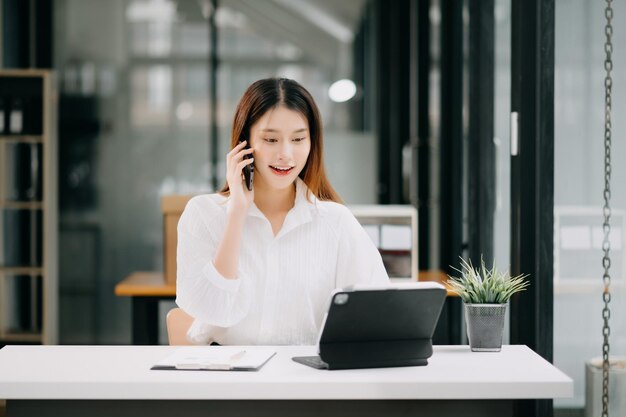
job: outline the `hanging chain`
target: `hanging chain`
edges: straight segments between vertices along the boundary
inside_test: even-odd
[[[610,346],[609,342],[610,330],[609,322],[610,314],[609,304],[611,299],[610,287],[611,281],[609,270],[611,265],[609,236],[611,229],[610,225],[611,209],[609,204],[611,196],[610,184],[611,174],[611,108],[612,78],[611,73],[613,68],[612,55],[613,50],[612,39],[613,32],[612,23],[613,15],[612,0],[606,0],[605,17],[606,17],[605,32],[606,38],[604,46],[606,56],[604,66],[606,73],[604,82],[605,90],[604,162],[604,202],[603,213],[604,217],[603,228],[604,234],[602,248],[604,253],[602,263],[604,269],[603,278],[603,298],[604,306],[602,311],[603,323],[602,333],[603,337],[602,355],[603,359],[602,368],[603,379],[602,386],[602,417],[609,417],[609,352]]]

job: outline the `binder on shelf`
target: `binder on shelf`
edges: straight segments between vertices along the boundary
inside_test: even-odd
[[[43,77],[25,76],[23,77],[10,77],[10,80],[6,79],[0,79],[0,99],[2,102],[2,110],[4,114],[4,123],[0,125],[3,129],[0,131],[0,135],[41,135],[43,132]]]
[[[15,301],[15,296],[17,292],[16,285],[16,281],[9,274],[2,279],[3,289],[3,300],[6,304],[4,305],[2,310],[3,318],[2,322],[3,322],[2,334],[9,333],[18,327],[17,321],[19,320],[19,304]]]
[[[16,97],[12,99],[11,106],[9,114],[9,133],[18,135],[24,133],[24,111],[22,103],[22,99],[20,97]]]
[[[43,195],[43,181],[41,168],[43,165],[43,145],[40,143],[31,143],[18,142],[4,144],[4,165],[0,179],[3,191],[0,195],[4,201],[15,202],[38,202],[42,201]]]
[[[5,128],[6,124],[5,117],[6,112],[5,109],[5,101],[3,97],[0,97],[0,135],[4,135],[5,133]]]
[[[41,332],[42,328],[43,315],[42,306],[43,284],[41,276],[33,275],[15,275],[11,274],[4,277],[3,298],[3,302],[5,306],[0,312],[4,317],[2,321],[3,325],[0,334],[33,334]]]
[[[0,254],[0,267],[37,267],[42,266],[43,260],[43,245],[42,241],[43,233],[43,227],[42,210],[38,209],[34,210],[22,209],[2,209],[1,213],[2,229],[2,234],[0,237],[3,241]]]

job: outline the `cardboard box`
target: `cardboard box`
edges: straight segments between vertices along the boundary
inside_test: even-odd
[[[164,195],[161,200],[161,208],[163,215],[164,245],[164,274],[165,282],[169,284],[176,284],[176,272],[177,228],[178,222],[183,211],[187,203],[194,195]]]

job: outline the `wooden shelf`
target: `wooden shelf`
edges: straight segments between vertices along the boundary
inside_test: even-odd
[[[0,266],[0,274],[23,275],[43,275],[43,268],[39,267],[4,267]]]
[[[7,342],[16,342],[37,343],[41,343],[43,336],[39,333],[0,333],[0,341]]]
[[[2,76],[9,77],[20,77],[18,78],[27,77],[43,77],[47,76],[49,72],[48,70],[31,68],[24,69],[2,69]]]
[[[7,143],[43,143],[44,139],[44,136],[40,135],[2,135],[0,138],[0,142]]]
[[[4,173],[7,177],[0,191],[0,210],[10,214],[13,209],[24,226],[12,227],[0,237],[0,246],[9,247],[16,242],[16,233],[26,248],[15,261],[27,261],[17,266],[0,266],[0,322],[0,340],[4,342],[54,344],[58,343],[58,194],[57,190],[58,162],[58,119],[57,115],[58,97],[56,77],[52,71],[43,69],[7,70],[1,69],[0,74],[0,95],[5,100],[22,99],[23,127],[20,134],[12,134],[8,130],[0,133],[0,165],[22,167],[30,173],[30,186],[38,185],[36,199],[28,199],[29,194],[14,195],[6,191],[17,186],[22,192],[26,191],[18,180],[19,170],[11,170]],[[20,323],[28,318],[19,306],[20,302],[15,296],[16,289],[4,285],[7,280],[27,280],[37,276],[37,285],[24,285],[24,291],[31,296],[29,306],[35,307],[41,320],[41,327],[13,328],[7,325],[9,316],[16,323]],[[26,262],[34,260],[37,256],[37,262],[30,265]],[[30,308],[32,318],[35,308]],[[38,168],[36,177],[34,167]],[[9,101],[7,108],[12,107]]]
[[[39,201],[34,201],[30,202],[26,201],[12,201],[4,200],[0,202],[0,208],[15,209],[22,209],[35,210],[44,209],[43,202]]]
[[[42,342],[42,333],[25,333],[9,332],[7,333],[0,333],[0,341],[11,342]]]

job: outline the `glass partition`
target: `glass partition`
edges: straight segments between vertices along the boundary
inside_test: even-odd
[[[585,362],[602,355],[602,215],[604,176],[604,40],[604,2],[590,2],[582,0],[557,1],[556,8],[555,59],[555,134],[554,331],[554,364],[574,379],[574,398],[554,401],[557,408],[583,408],[585,402],[585,377]],[[612,299],[611,304],[611,355],[624,355],[626,351],[626,318],[624,262],[626,253],[623,242],[624,212],[626,205],[626,195],[623,191],[626,179],[625,148],[626,121],[622,117],[626,95],[626,46],[617,28],[626,11],[623,3],[615,2],[613,6],[615,18],[613,89],[612,207],[611,254]],[[600,415],[600,408],[591,415]]]

